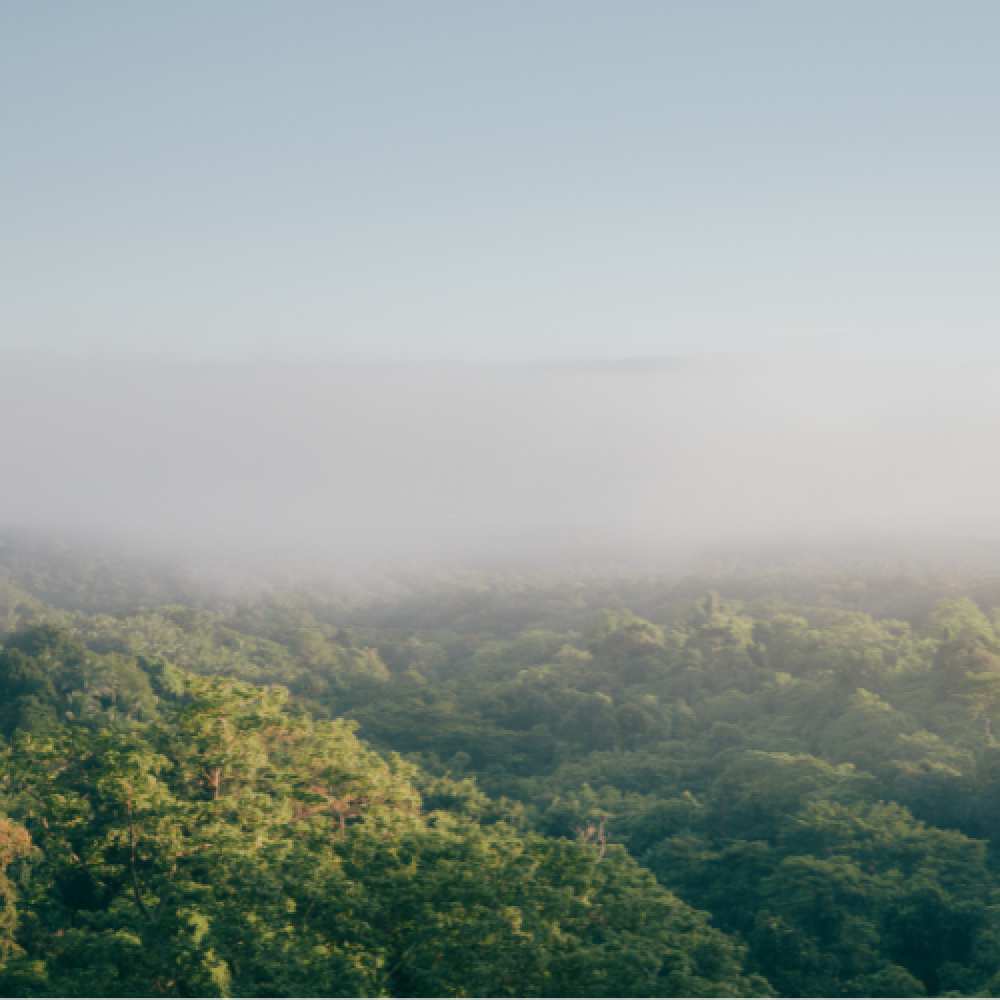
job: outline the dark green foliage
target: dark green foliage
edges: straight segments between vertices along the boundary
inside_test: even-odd
[[[190,676],[185,679],[187,701],[171,721],[93,733],[81,726],[19,737],[5,769],[22,821],[38,850],[20,893],[24,909],[0,972],[2,996],[692,996],[770,996],[764,980],[742,973],[740,948],[658,883],[622,850],[518,834],[504,823],[490,826],[422,811],[410,768],[395,757],[386,762],[356,741],[347,722],[318,722],[284,711],[285,691]],[[17,858],[10,852],[0,857],[8,872]]]
[[[1000,989],[1000,748],[993,738],[1000,722],[1000,586],[996,578],[800,566],[676,579],[593,575],[453,581],[336,596],[320,588],[241,601],[123,606],[112,615],[53,608],[12,587],[3,592],[8,634],[0,654],[0,725],[14,742],[5,803],[42,850],[8,864],[10,944],[1,992],[11,995],[725,996],[991,996]],[[60,593],[60,570],[51,564],[43,593]],[[369,747],[351,737],[347,717]]]
[[[90,652],[79,639],[68,630],[43,622],[10,635],[0,653],[0,728],[9,739],[16,731],[37,732],[50,730],[66,722],[97,727],[102,725],[125,726],[156,717],[159,700],[153,690],[150,677],[169,676],[174,669],[164,662],[162,667],[155,667],[157,657],[140,664],[132,658],[115,653],[100,655]],[[162,681],[156,680],[161,694],[170,696]],[[180,691],[174,681],[174,694]]]
[[[86,651],[82,644],[68,633],[52,626],[43,624],[29,628],[8,638],[7,644],[0,652],[0,726],[8,738],[17,730],[34,731],[49,729],[58,725],[65,710],[66,693],[82,686]]]
[[[875,620],[866,614],[764,601],[748,604],[712,594],[661,609],[658,625],[622,609],[593,615],[576,631],[554,631],[555,620],[539,614],[523,637],[477,636],[478,646],[411,695],[390,686],[379,701],[353,709],[365,735],[417,759],[426,769],[466,788],[463,802],[442,800],[444,809],[486,811],[468,788],[472,776],[492,799],[521,803],[520,826],[559,838],[610,836],[651,868],[661,881],[749,946],[749,964],[785,996],[917,996],[988,991],[995,973],[997,881],[990,843],[997,838],[998,755],[983,720],[1000,702],[1000,662],[995,620],[966,598],[948,596],[915,622]],[[518,733],[535,741],[512,753]],[[461,635],[462,619],[446,623]],[[413,631],[425,643],[435,632]]]

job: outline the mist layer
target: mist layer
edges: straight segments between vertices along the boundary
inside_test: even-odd
[[[569,551],[595,546],[659,555],[704,544],[809,536],[919,535],[996,537],[1000,532],[1000,471],[992,455],[1000,413],[1000,368],[937,368],[811,359],[717,358],[607,364],[558,364],[517,367],[377,366],[144,368],[28,366],[6,367],[0,399],[0,519],[3,527],[91,532],[168,547],[216,545],[297,552],[345,562],[462,556],[557,546]]]

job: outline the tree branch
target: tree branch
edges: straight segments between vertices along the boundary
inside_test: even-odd
[[[130,847],[130,867],[134,898],[141,913],[148,922],[155,924],[158,920],[149,911],[142,899],[135,864],[135,848],[136,844],[131,800],[126,800],[126,810],[129,833]]]

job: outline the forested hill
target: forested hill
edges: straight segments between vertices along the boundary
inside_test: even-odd
[[[414,580],[340,592],[304,587],[227,600],[164,586],[155,602],[148,579],[101,570],[118,603],[88,604],[76,583],[87,571],[37,559],[30,572],[0,584],[0,726],[7,744],[0,857],[4,867],[0,994],[46,996],[996,996],[1000,970],[1000,748],[989,730],[1000,725],[1000,579],[993,576],[798,567],[676,578],[615,574]]]

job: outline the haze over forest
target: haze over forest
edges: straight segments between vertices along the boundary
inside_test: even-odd
[[[0,27],[0,997],[995,997],[1000,995],[1000,303],[995,273],[1000,233],[1000,6],[993,0],[422,0],[4,1]]]
[[[665,564],[707,545],[807,541],[996,538],[999,531],[1000,469],[991,457],[1000,413],[997,366],[779,356],[697,357],[616,363],[540,363],[517,366],[460,365],[22,366],[10,370],[0,406],[5,522],[8,527],[87,534],[192,557],[243,549],[252,558],[283,549],[289,561],[327,559],[330,567],[487,558],[514,563],[610,560]]]

